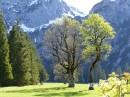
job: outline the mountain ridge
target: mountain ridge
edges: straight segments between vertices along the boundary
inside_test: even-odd
[[[77,15],[83,15],[83,13],[73,8],[68,6],[63,0],[33,0],[21,0],[23,1],[15,0],[9,1],[1,0],[0,7],[2,9],[5,16],[5,18],[8,24],[7,24],[8,26],[13,25],[14,21],[17,19],[19,19],[20,23],[26,27],[27,28],[39,28],[45,24],[46,27],[47,23],[49,26],[50,21],[54,20],[63,16],[66,15],[73,17]]]

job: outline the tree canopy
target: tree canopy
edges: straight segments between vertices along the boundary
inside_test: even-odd
[[[84,46],[83,54],[85,57],[91,60],[90,69],[90,83],[93,83],[92,72],[95,67],[96,63],[103,59],[104,56],[109,54],[112,48],[111,45],[111,39],[113,39],[115,35],[115,33],[112,27],[103,17],[98,14],[92,14],[88,16],[88,18],[83,21],[81,28],[81,32],[83,39],[83,48]],[[93,89],[93,86],[92,88],[90,84],[90,89]]]

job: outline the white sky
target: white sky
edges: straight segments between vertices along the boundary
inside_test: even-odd
[[[82,12],[86,14],[88,14],[92,7],[97,3],[103,0],[64,0],[68,5],[74,7],[78,9]]]

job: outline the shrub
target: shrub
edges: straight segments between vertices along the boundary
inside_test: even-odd
[[[127,94],[130,94],[130,73],[125,73],[121,75],[118,75],[113,72],[114,73],[110,74],[108,79],[106,80],[100,80],[100,87],[104,97],[124,97],[126,93]]]

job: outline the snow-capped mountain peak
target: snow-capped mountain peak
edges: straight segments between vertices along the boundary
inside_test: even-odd
[[[20,21],[20,25],[22,29],[26,32],[32,32],[28,34],[30,35],[30,36],[34,42],[37,42],[37,44],[41,43],[45,30],[52,24],[62,17],[64,16],[68,16],[74,18],[76,16],[84,17],[86,15],[82,12],[81,12],[75,8],[74,8],[70,6],[63,0],[0,0],[0,9],[2,9],[9,31],[17,19]]]
[[[19,19],[22,27],[25,31],[30,32],[28,31],[32,32],[34,29],[40,27],[45,24],[45,26],[50,24],[52,20],[53,21],[65,15],[69,16],[73,18],[76,16],[80,16],[84,17],[85,15],[85,14],[69,6],[62,0],[21,0],[23,1],[19,0],[1,0],[0,7],[1,10],[2,8],[6,21],[8,22],[8,26],[14,25],[13,24],[16,19]],[[32,29],[33,27],[33,30]]]

